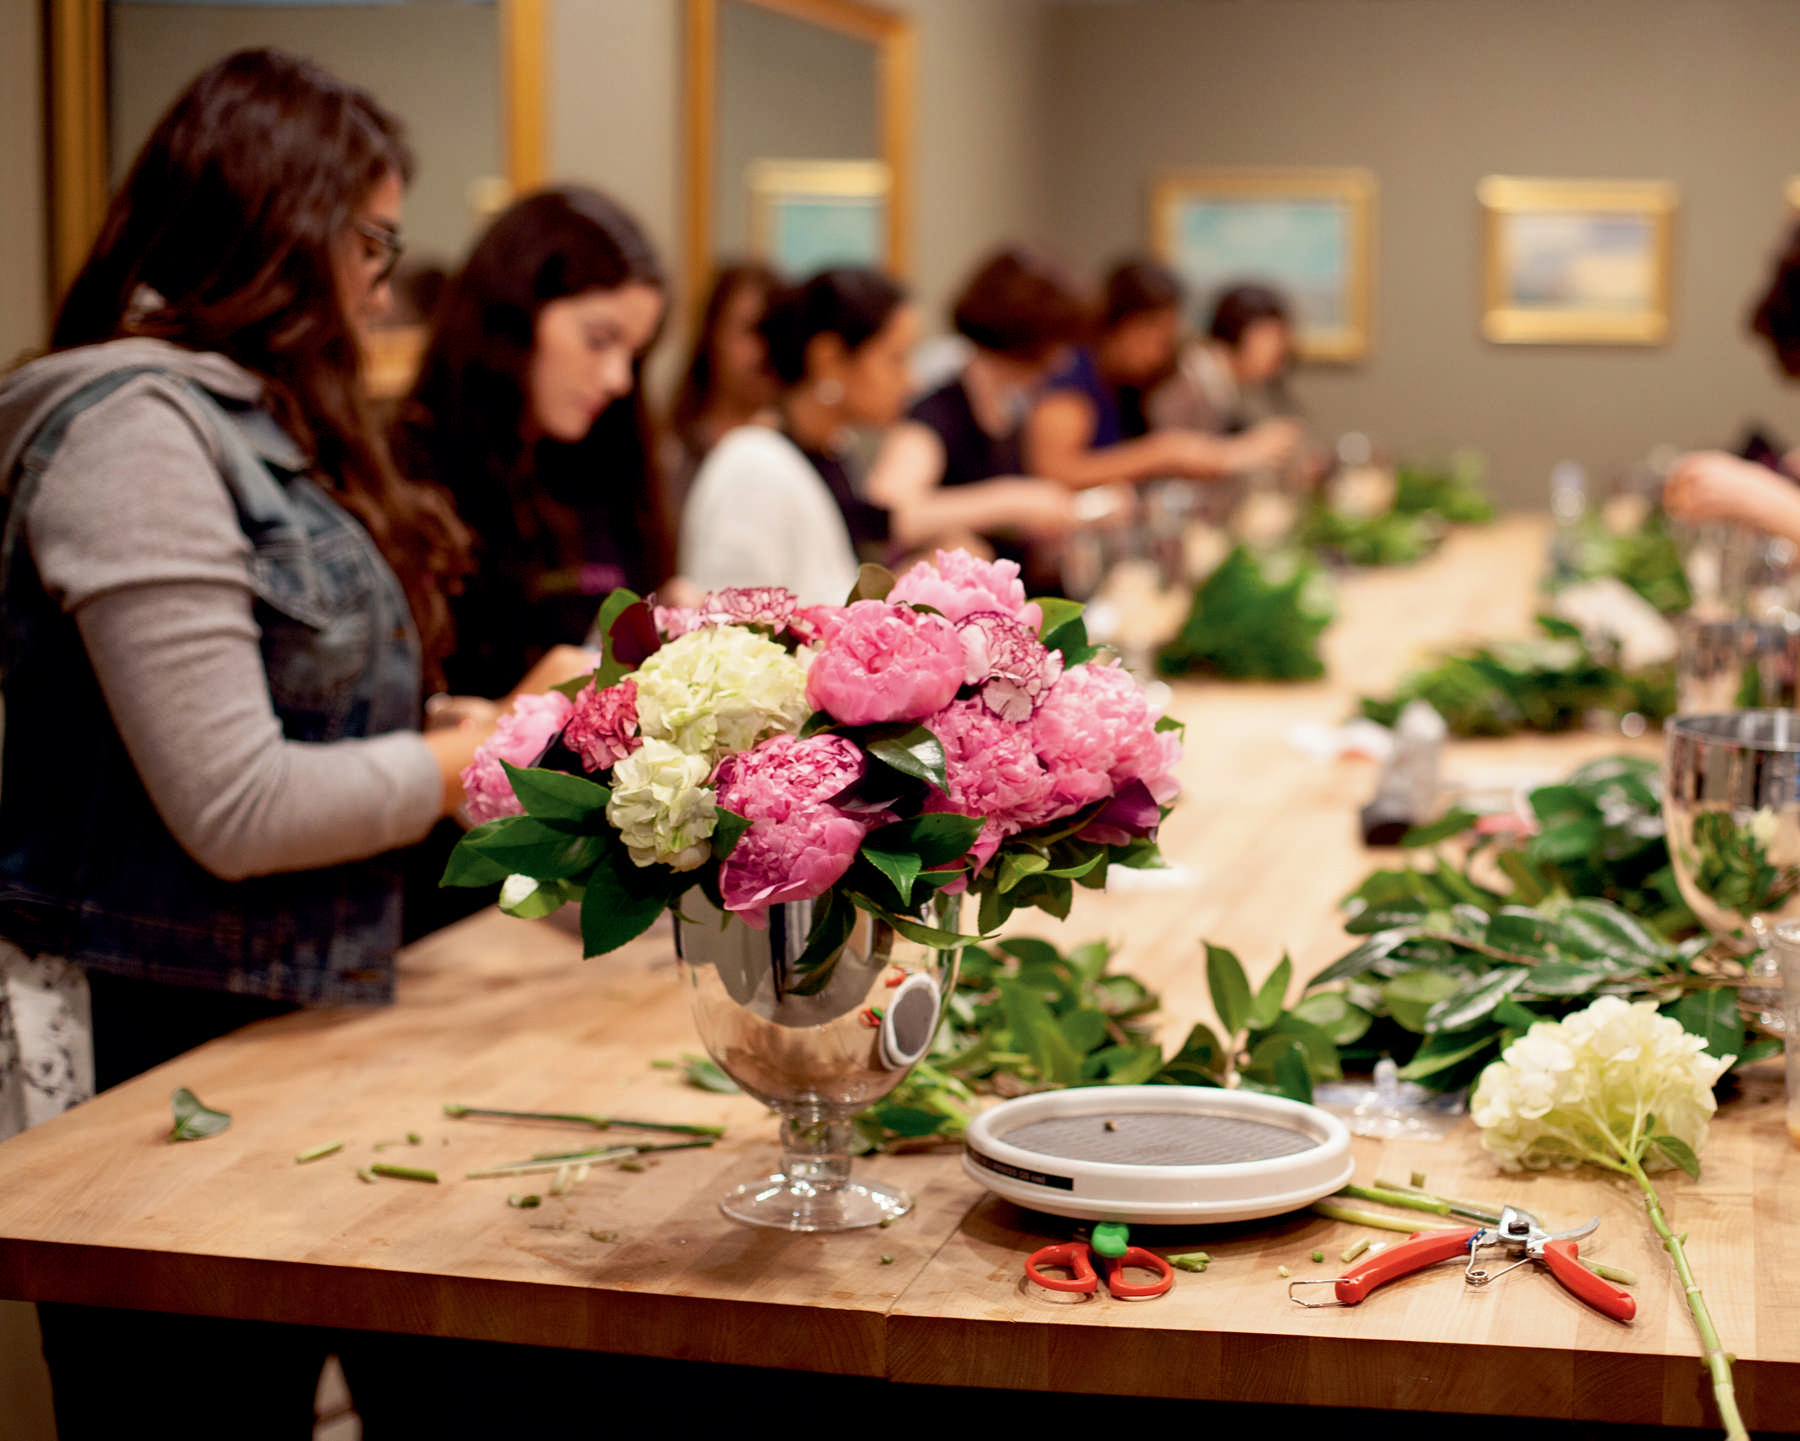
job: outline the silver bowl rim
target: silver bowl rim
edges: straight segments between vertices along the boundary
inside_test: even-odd
[[[1726,712],[1677,715],[1665,721],[1665,733],[1672,744],[1675,740],[1773,753],[1800,753],[1800,711],[1777,708],[1753,708]],[[1792,718],[1791,738],[1783,742],[1760,740],[1738,733],[1747,719],[1770,717],[1784,714]]]

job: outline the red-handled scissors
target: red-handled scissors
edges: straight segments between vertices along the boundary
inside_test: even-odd
[[[1295,1285],[1334,1284],[1337,1303],[1356,1305],[1378,1286],[1430,1265],[1466,1255],[1465,1280],[1470,1284],[1483,1284],[1527,1261],[1541,1261],[1574,1296],[1617,1321],[1630,1321],[1635,1315],[1635,1298],[1580,1264],[1576,1238],[1590,1234],[1599,1224],[1598,1217],[1581,1227],[1562,1233],[1548,1233],[1526,1209],[1506,1206],[1498,1226],[1416,1232],[1399,1245],[1375,1255],[1346,1274],[1330,1282],[1298,1281],[1289,1284],[1290,1298],[1308,1307],[1331,1303],[1306,1301],[1292,1294]],[[1498,1246],[1520,1259],[1493,1275],[1476,1264],[1481,1249]]]
[[[1141,1247],[1126,1244],[1122,1226],[1097,1226],[1092,1244],[1081,1240],[1044,1246],[1030,1255],[1025,1263],[1025,1276],[1034,1284],[1055,1291],[1093,1294],[1103,1282],[1108,1294],[1116,1298],[1137,1299],[1159,1296],[1171,1289],[1174,1270],[1164,1258]],[[1155,1279],[1138,1283],[1125,1279],[1127,1268],[1155,1272]],[[1068,1278],[1043,1274],[1042,1266],[1070,1271]]]

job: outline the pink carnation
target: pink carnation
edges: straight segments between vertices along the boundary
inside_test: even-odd
[[[461,779],[466,797],[466,810],[471,820],[477,823],[524,812],[502,767],[502,761],[517,767],[531,767],[566,724],[574,709],[572,701],[558,691],[519,696],[509,713],[501,717],[492,735],[478,748],[470,765],[462,773]]]
[[[629,678],[598,692],[592,682],[578,694],[564,732],[564,744],[580,756],[584,767],[589,772],[608,770],[642,743],[637,731],[636,684]]]
[[[1175,732],[1156,732],[1154,717],[1138,684],[1127,672],[1114,666],[1083,664],[1068,670],[1032,719],[1030,730],[1038,753],[1054,779],[1052,807],[1045,820],[1067,815],[1095,801],[1107,799],[1133,781],[1141,781],[1159,804],[1168,804],[1180,791],[1173,772],[1180,757],[1180,745]]]
[[[720,892],[727,908],[755,927],[765,926],[769,904],[820,896],[844,875],[869,829],[891,818],[884,812],[853,814],[832,803],[834,798],[862,777],[864,763],[858,747],[840,736],[823,734],[804,739],[781,733],[749,750],[724,757],[714,773],[717,806],[752,821],[720,868]]]
[[[981,817],[985,824],[968,856],[978,871],[1006,838],[1043,819],[1052,797],[1052,778],[1034,751],[1029,728],[1003,720],[979,700],[957,700],[925,722],[944,748],[948,794],[932,792],[924,805],[927,812],[946,812]]]
[[[1035,635],[1042,627],[1042,608],[1027,601],[1018,563],[1008,560],[983,561],[961,550],[936,552],[935,563],[919,562],[899,577],[887,597],[889,602],[928,605],[953,622],[972,614],[985,611],[998,612],[1029,626]]]
[[[695,607],[666,606],[656,605],[653,609],[654,622],[658,632],[665,641],[676,639],[700,627],[699,613]]]
[[[1034,631],[1020,622],[993,612],[980,612],[960,620],[956,626],[965,657],[965,684],[977,686],[982,702],[1003,719],[1017,723],[1027,721],[1062,675],[1064,663],[1062,654],[1045,647]]]
[[[808,673],[807,700],[815,709],[825,711],[841,724],[856,725],[921,720],[950,702],[963,682],[965,659],[955,628],[942,617],[879,601],[859,601],[827,622],[824,644]]]

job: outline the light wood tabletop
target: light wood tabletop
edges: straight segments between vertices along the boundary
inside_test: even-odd
[[[1356,1141],[1358,1180],[1423,1171],[1435,1191],[1526,1205],[1555,1229],[1601,1217],[1584,1253],[1637,1272],[1638,1319],[1622,1325],[1587,1309],[1534,1265],[1477,1289],[1446,1265],[1387,1286],[1356,1308],[1293,1306],[1278,1270],[1327,1277],[1362,1230],[1305,1213],[1225,1227],[1133,1231],[1140,1244],[1210,1252],[1215,1262],[1154,1302],[1048,1300],[1020,1288],[1023,1256],[1071,1228],[983,1193],[949,1153],[863,1158],[857,1168],[914,1192],[917,1209],[889,1228],[821,1237],[762,1232],[726,1220],[714,1203],[727,1184],[773,1166],[775,1121],[750,1099],[695,1090],[662,1064],[698,1049],[663,928],[611,957],[584,963],[567,928],[484,913],[405,952],[396,1007],[294,1015],[219,1040],[0,1146],[0,1296],[366,1328],[953,1385],[1699,1425],[1712,1415],[1693,1325],[1635,1194],[1595,1173],[1507,1176],[1482,1154],[1466,1121],[1442,1141]],[[1165,1042],[1207,1015],[1202,942],[1230,946],[1259,977],[1287,950],[1304,977],[1348,948],[1336,901],[1386,854],[1361,847],[1354,817],[1376,779],[1367,760],[1317,760],[1288,744],[1290,726],[1345,719],[1356,693],[1388,688],[1423,646],[1526,632],[1547,539],[1543,521],[1528,516],[1458,533],[1425,565],[1345,580],[1324,682],[1286,686],[1177,685],[1172,710],[1188,723],[1183,798],[1162,836],[1177,873],[1108,894],[1081,893],[1067,922],[1022,916],[1020,931],[1069,943],[1104,936],[1117,946],[1116,964],[1162,992]],[[1800,1431],[1800,1213],[1800,1155],[1785,1139],[1779,1067],[1766,1064],[1748,1073],[1715,1122],[1700,1181],[1664,1177],[1660,1187],[1736,1363],[1740,1402],[1752,1430]],[[566,1127],[444,1116],[445,1103],[725,1124],[716,1148],[663,1153],[637,1173],[602,1167],[560,1196],[540,1177],[468,1181],[464,1172],[590,1138]],[[1585,758],[1658,744],[1584,733],[1450,746],[1445,778],[1504,784],[1558,776]],[[180,1085],[234,1116],[228,1131],[198,1143],[166,1145],[170,1091]],[[437,1170],[442,1184],[357,1178],[375,1159]],[[341,1138],[344,1150],[303,1165],[295,1154]],[[516,1209],[507,1197],[530,1191],[542,1205]]]

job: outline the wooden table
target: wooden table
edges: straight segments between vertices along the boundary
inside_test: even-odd
[[[586,964],[565,929],[486,913],[404,955],[398,1006],[384,1012],[298,1015],[219,1040],[0,1147],[0,1296],[337,1325],[942,1384],[1701,1425],[1711,1417],[1692,1324],[1636,1198],[1595,1174],[1506,1177],[1481,1155],[1467,1124],[1442,1142],[1356,1142],[1359,1179],[1421,1171],[1442,1192],[1517,1201],[1557,1225],[1602,1216],[1590,1253],[1638,1271],[1639,1319],[1625,1327],[1589,1311],[1532,1267],[1478,1290],[1445,1269],[1399,1281],[1356,1309],[1294,1307],[1275,1268],[1326,1275],[1358,1230],[1309,1215],[1148,1238],[1217,1258],[1158,1302],[1061,1304],[1021,1293],[1022,1254],[1068,1228],[985,1195],[948,1155],[873,1158],[857,1165],[914,1191],[918,1209],[892,1228],[827,1237],[764,1233],[726,1221],[713,1202],[729,1181],[770,1168],[774,1122],[751,1101],[693,1090],[653,1063],[696,1049],[664,933]],[[1368,762],[1307,759],[1283,739],[1291,723],[1342,719],[1355,692],[1389,686],[1420,645],[1524,631],[1546,536],[1539,520],[1517,519],[1458,535],[1427,565],[1347,581],[1329,643],[1331,679],[1311,686],[1180,686],[1174,707],[1187,722],[1186,797],[1165,829],[1165,849],[1190,875],[1179,888],[1081,896],[1067,924],[1024,927],[1068,942],[1103,934],[1118,944],[1118,964],[1162,990],[1169,1040],[1206,1012],[1201,941],[1231,946],[1259,976],[1288,948],[1306,975],[1346,948],[1334,902],[1380,858],[1359,846],[1353,816],[1374,782]],[[1679,1177],[1661,1186],[1737,1364],[1739,1395],[1752,1429],[1800,1430],[1800,1221],[1781,1196],[1800,1194],[1800,1157],[1784,1138],[1779,1072],[1764,1066],[1719,1117],[1698,1184]],[[379,1158],[435,1167],[446,1179],[577,1137],[510,1123],[446,1119],[444,1102],[726,1123],[729,1136],[717,1149],[669,1153],[639,1174],[605,1169],[533,1210],[509,1208],[508,1193],[546,1190],[542,1178],[423,1184],[355,1179],[380,1142],[420,1133]],[[1449,775],[1548,775],[1622,746],[1617,737],[1581,735],[1452,746]],[[165,1146],[169,1091],[181,1084],[235,1116],[228,1132],[198,1144]],[[303,1166],[296,1152],[341,1137],[345,1151]]]

